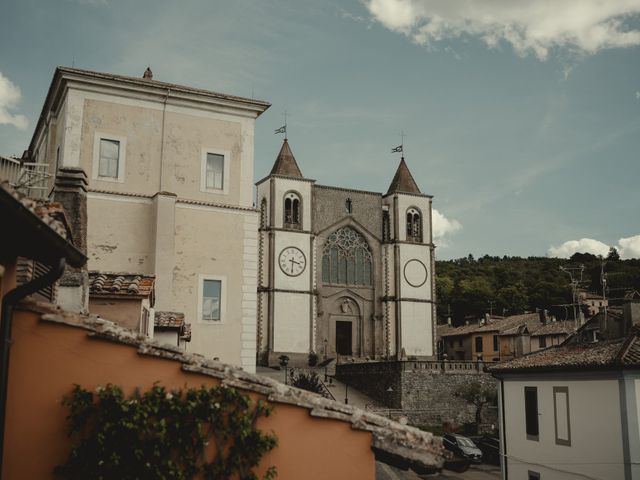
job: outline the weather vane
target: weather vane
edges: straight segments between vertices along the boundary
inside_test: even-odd
[[[275,130],[274,134],[277,134],[284,133],[285,136],[284,139],[287,140],[287,116],[288,114],[286,110],[283,113],[284,121],[284,125],[281,127]]]

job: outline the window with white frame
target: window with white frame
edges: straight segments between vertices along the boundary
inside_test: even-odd
[[[201,321],[221,321],[222,280],[206,279],[206,278],[202,280],[202,312]]]
[[[213,153],[206,153],[205,178],[205,188],[208,190],[224,190],[224,155]]]
[[[120,147],[120,142],[116,140],[101,138],[99,148],[99,155],[98,176],[101,177],[112,178],[117,179],[119,171]]]

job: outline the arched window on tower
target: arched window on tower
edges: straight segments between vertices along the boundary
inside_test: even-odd
[[[407,231],[407,241],[418,242],[422,242],[422,229],[421,216],[419,211],[415,208],[409,208],[407,211],[407,221],[406,225]]]
[[[324,284],[354,285],[370,286],[372,282],[372,255],[364,237],[350,227],[343,227],[330,235],[324,245],[322,263],[322,279]]]
[[[302,226],[302,222],[301,201],[299,195],[293,192],[290,192],[285,195],[284,204],[284,228],[301,230]]]

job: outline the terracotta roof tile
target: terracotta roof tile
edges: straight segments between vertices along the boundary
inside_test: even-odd
[[[117,273],[94,271],[89,271],[89,281],[90,295],[115,295],[120,296],[153,297],[153,293],[155,281],[155,276],[143,274]]]
[[[636,328],[625,338],[610,341],[576,344],[564,344],[552,347],[490,367],[490,371],[496,373],[505,373],[519,371],[576,370],[614,369],[623,367],[632,368],[640,368],[640,329]]]
[[[172,328],[181,329],[185,324],[185,317],[184,313],[179,312],[161,311],[155,311],[154,322],[155,327],[164,328]]]
[[[556,321],[542,324],[537,328],[530,332],[532,336],[538,336],[558,334],[571,334],[575,332],[576,325],[574,321],[570,320],[564,321]]]

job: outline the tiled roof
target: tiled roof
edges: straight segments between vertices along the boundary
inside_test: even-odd
[[[181,328],[185,323],[185,317],[184,313],[177,312],[163,311],[155,311],[154,323],[155,327],[168,328]]]
[[[489,367],[491,373],[505,373],[519,371],[581,370],[613,369],[622,368],[640,368],[640,328],[635,327],[627,338],[602,342],[575,344],[566,343],[558,346],[554,346],[537,352]]]
[[[421,192],[410,172],[403,157],[401,161],[390,185],[387,194],[398,192],[402,193],[421,194]]]
[[[183,371],[217,378],[224,385],[263,395],[272,403],[288,404],[307,409],[310,416],[348,423],[355,430],[370,432],[372,437],[371,447],[376,457],[380,456],[385,461],[391,459],[411,468],[427,469],[442,468],[445,459],[449,456],[443,448],[441,438],[430,433],[345,404],[326,399],[320,395],[286,385],[269,378],[248,373],[236,367],[212,360],[196,354],[187,354],[179,348],[167,345],[162,345],[104,319],[59,310],[53,305],[35,302],[21,303],[21,307],[40,314],[42,321],[85,329],[92,338],[109,340],[137,348],[138,354],[162,358],[180,363]]]
[[[2,188],[22,204],[26,208],[59,235],[66,240],[72,241],[71,233],[68,221],[65,214],[64,209],[60,203],[34,199],[28,197],[17,191],[6,181],[1,181],[0,186]]]
[[[555,321],[542,324],[537,328],[530,332],[532,336],[539,336],[559,334],[572,334],[575,330],[575,321],[565,320],[567,321]]]
[[[89,274],[89,280],[90,294],[95,295],[109,295],[141,297],[152,297],[154,288],[155,276],[151,275],[123,273],[118,273],[91,271]]]
[[[284,139],[282,146],[270,174],[273,175],[280,175],[299,178],[304,178],[298,166],[294,156],[291,150],[287,139]]]
[[[458,327],[442,326],[447,328],[442,328],[438,327],[438,335],[443,337],[464,335],[473,333],[494,332],[498,332],[502,335],[506,335],[517,334],[521,326],[526,325],[529,331],[542,325],[538,312],[530,314],[525,314],[506,317],[493,317],[486,323],[479,325],[475,322],[468,325]]]
[[[154,317],[154,327],[165,330],[177,330],[180,339],[187,341],[191,341],[191,324],[185,322],[185,315],[180,312],[160,311],[156,311]]]

